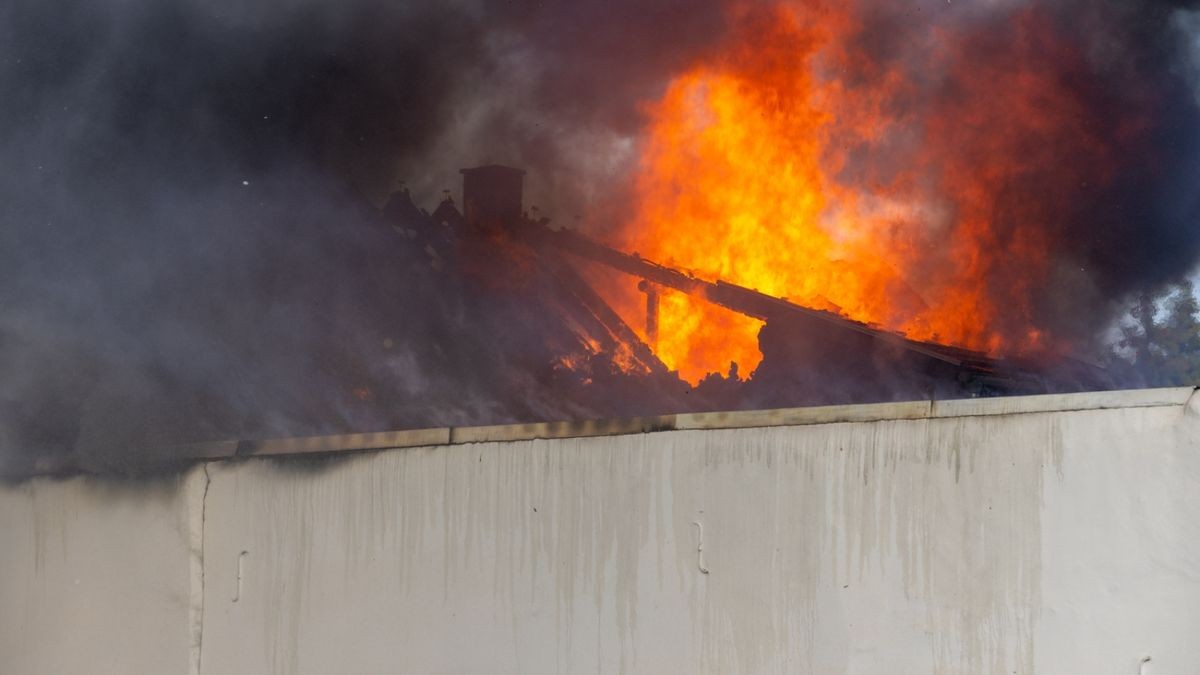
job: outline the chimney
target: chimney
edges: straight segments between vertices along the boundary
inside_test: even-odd
[[[512,230],[521,219],[524,170],[498,165],[487,165],[479,167],[463,169],[459,172],[463,175],[463,200],[466,222],[471,227],[489,230]]]

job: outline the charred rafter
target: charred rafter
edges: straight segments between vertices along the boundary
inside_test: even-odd
[[[938,360],[958,366],[986,367],[993,360],[981,353],[959,348],[916,342],[896,333],[890,332],[825,311],[805,307],[758,291],[720,280],[713,282],[701,279],[682,271],[644,259],[635,254],[625,253],[594,241],[573,231],[544,229],[538,234],[541,241],[573,254],[608,266],[658,285],[669,287],[751,317],[766,321],[794,320],[798,318],[828,322],[882,340],[896,344]]]

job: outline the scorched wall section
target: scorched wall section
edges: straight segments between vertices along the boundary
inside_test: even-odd
[[[178,655],[177,667],[152,672],[251,673],[508,672],[987,673],[1134,673],[1146,656],[1145,673],[1189,672],[1200,657],[1200,492],[1200,415],[1190,389],[676,417],[674,432],[449,444],[312,458],[278,457],[209,463],[177,484],[178,497],[131,491],[106,525],[105,539],[139,538],[147,522],[177,521],[181,530],[137,551],[107,548],[119,567],[150,555],[146,548],[176,551],[123,593],[104,596],[111,617],[168,605],[179,613],[146,629],[145,652]],[[1,556],[0,595],[20,600],[24,614],[0,618],[1,672],[94,672],[50,666],[93,663],[84,647],[104,653],[103,641],[51,654],[27,642],[57,640],[57,631],[114,630],[98,615],[83,615],[63,572],[32,564],[52,540],[65,565],[87,566],[84,528],[47,518],[96,488],[97,480],[75,479],[43,499],[44,480],[3,488],[2,536],[17,544]],[[526,427],[458,437],[544,435],[546,428]],[[63,613],[64,623],[27,621],[29,611]],[[188,523],[202,527],[202,548]],[[739,424],[793,424],[738,429]]]

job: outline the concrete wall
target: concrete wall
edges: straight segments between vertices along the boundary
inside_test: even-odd
[[[674,418],[672,432],[454,443],[458,440],[555,435],[533,426],[445,434],[443,444],[314,458],[262,457],[206,463],[174,481],[145,485],[39,479],[0,489],[0,673],[533,673],[537,672],[724,673],[1200,673],[1200,397],[1181,389],[701,416]]]
[[[6,675],[95,673],[112,675],[189,673],[198,654],[201,590],[199,558],[202,531],[193,525],[192,513],[200,514],[204,489],[203,468],[176,479],[126,485],[81,478],[64,479],[42,478],[15,485],[0,485],[0,672]]]

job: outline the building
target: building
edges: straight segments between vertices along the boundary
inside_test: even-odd
[[[1192,388],[677,415],[626,420],[443,429],[194,446],[191,466],[156,478],[34,477],[0,486],[0,673],[184,674],[445,672],[466,673],[1085,673],[1192,672],[1200,657],[1200,399]]]

